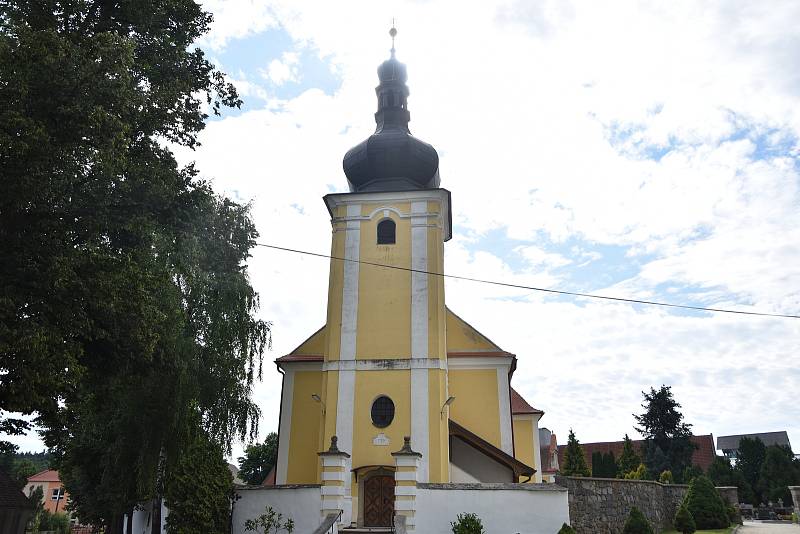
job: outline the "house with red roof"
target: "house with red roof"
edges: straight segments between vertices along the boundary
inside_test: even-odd
[[[43,500],[44,508],[52,513],[61,512],[66,514],[65,507],[69,498],[60,480],[58,471],[49,469],[40,472],[28,478],[27,483],[23,491],[29,497],[36,487],[41,487],[43,492]]]

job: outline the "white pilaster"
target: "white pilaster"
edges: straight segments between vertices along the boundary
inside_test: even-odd
[[[289,450],[289,445],[292,417],[293,386],[294,371],[286,370],[283,379],[281,407],[279,434],[278,456],[276,470],[276,484],[285,484],[287,479],[287,474]]]
[[[356,346],[358,303],[359,294],[358,289],[360,249],[360,221],[356,219],[348,219],[345,228],[345,244],[343,272],[343,287],[340,356],[341,360],[355,360]],[[359,216],[361,209],[360,204],[351,204],[347,206],[347,218]]]
[[[513,444],[510,402],[508,370],[501,368],[497,368],[497,375],[499,410],[500,432],[501,449],[508,454],[513,456]]]
[[[411,437],[422,457],[419,467],[418,476],[420,481],[428,482],[429,420],[429,404],[428,369],[411,369]],[[412,272],[411,316],[411,359],[427,359],[429,344],[428,325],[429,313],[428,275],[421,272]],[[428,210],[427,201],[422,200],[411,202],[411,269],[423,271],[429,270],[428,255]]]

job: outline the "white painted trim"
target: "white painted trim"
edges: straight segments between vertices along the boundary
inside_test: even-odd
[[[432,369],[447,370],[447,365],[446,361],[438,358],[415,359],[401,358],[396,359],[352,360],[334,360],[326,362],[322,365],[322,370],[327,371],[381,371],[389,369],[394,370],[421,369]]]
[[[411,272],[411,279],[411,346],[412,358],[428,358],[428,275],[422,272]],[[412,227],[411,260],[411,268],[420,271],[428,271],[428,255],[427,251],[428,243],[427,235],[428,231],[426,227]],[[411,210],[415,220],[424,219],[427,209],[427,202],[412,202]]]
[[[429,445],[430,441],[429,432],[429,371],[425,369],[411,369],[411,445],[413,450],[422,454],[422,458],[418,470],[418,481],[429,482]],[[401,465],[398,461],[396,465]]]
[[[513,434],[511,416],[509,386],[509,379],[507,370],[498,368],[497,371],[498,396],[501,449],[508,454],[513,456]]]
[[[292,417],[293,386],[294,376],[294,371],[290,370],[284,370],[279,433],[278,456],[276,470],[276,484],[286,484],[288,467],[288,463]]]
[[[396,500],[394,507],[395,511],[416,511],[416,499],[411,499],[409,500]]]
[[[356,221],[347,222],[346,229],[344,258],[349,261],[344,262],[341,328],[340,360],[355,360],[356,348],[358,304],[359,294],[358,290],[360,249],[360,223]],[[348,215],[359,215],[361,208],[359,204],[351,204],[346,207]]]
[[[504,370],[507,374],[514,359],[510,356],[493,356],[489,357],[458,357],[448,358],[447,364],[450,369],[491,369]]]
[[[395,496],[416,496],[416,486],[395,486]]]
[[[303,371],[323,371],[323,362],[292,361],[285,361],[283,362],[278,362],[279,366],[286,371],[288,370],[292,370],[292,372]]]
[[[327,496],[344,496],[344,486],[326,486],[321,486],[321,494],[323,498]]]
[[[439,202],[441,206],[441,213],[429,215],[437,217],[438,222],[436,226],[443,229],[444,239],[448,240],[451,236],[450,219],[449,191],[445,189],[428,190],[393,192],[377,192],[334,194],[325,195],[324,200],[330,213],[334,213],[337,206],[357,204],[372,203],[390,204],[395,202],[422,201],[430,201]],[[332,217],[332,223],[342,222],[343,218]],[[349,210],[348,217],[352,217]],[[360,216],[360,214],[353,214],[353,216]],[[387,208],[381,206],[381,210]]]
[[[411,455],[413,456],[395,456],[395,465],[398,467],[418,467],[419,457]],[[412,443],[412,450],[413,448],[413,441]]]
[[[336,414],[336,434],[338,438],[338,446],[340,450],[348,453],[352,453],[353,441],[354,395],[355,385],[355,371],[349,370],[339,371],[338,378],[337,409]],[[344,461],[345,471],[350,473],[352,459],[347,457]],[[351,495],[351,489],[350,484],[346,484],[346,491],[347,495]]]

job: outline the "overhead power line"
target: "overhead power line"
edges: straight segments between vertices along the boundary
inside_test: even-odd
[[[598,299],[609,301],[656,306],[708,312],[724,313],[757,316],[796,319],[800,319],[800,315],[795,315],[726,309],[687,305],[593,294],[574,292],[530,286],[450,274],[440,273],[424,270],[361,260],[351,259],[263,243],[255,243],[259,246],[276,250],[329,259],[409,272],[438,276],[458,280],[533,291],[560,295]]]

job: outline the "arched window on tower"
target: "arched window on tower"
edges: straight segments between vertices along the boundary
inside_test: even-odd
[[[384,244],[396,244],[396,226],[394,221],[390,219],[384,219],[378,223],[377,230],[377,244],[381,245]]]

